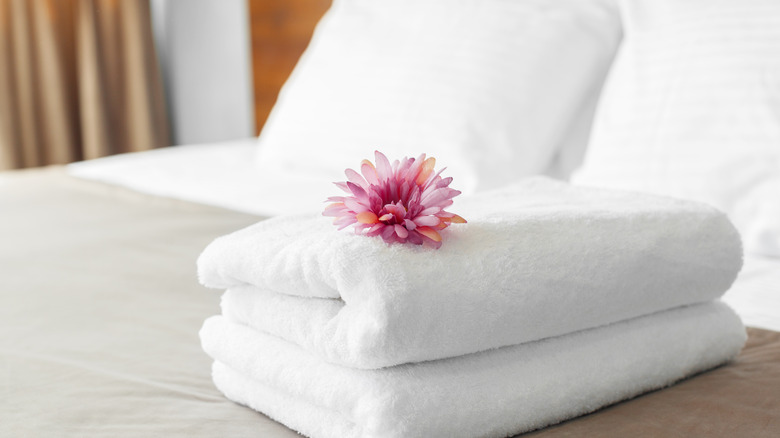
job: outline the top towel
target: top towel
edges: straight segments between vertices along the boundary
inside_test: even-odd
[[[533,178],[508,187],[458,200],[452,209],[470,222],[443,230],[444,245],[438,250],[417,246],[384,243],[381,239],[355,235],[347,230],[336,231],[329,218],[310,216],[276,217],[214,240],[198,259],[199,279],[208,287],[231,289],[222,301],[225,315],[293,342],[331,362],[359,368],[375,368],[460,355],[552,337],[676,307],[718,298],[730,287],[742,265],[742,251],[738,233],[722,212],[701,204],[642,194],[577,187],[543,178]]]

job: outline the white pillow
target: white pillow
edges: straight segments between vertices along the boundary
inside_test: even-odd
[[[262,172],[335,180],[343,179],[344,167],[357,167],[362,158],[372,158],[376,148],[392,159],[424,153],[437,158],[437,167],[449,166],[445,175],[455,177],[454,187],[464,191],[497,186],[524,176],[546,172],[565,141],[576,155],[588,140],[581,119],[588,117],[622,35],[616,6],[612,0],[337,0],[318,26],[311,42],[284,88],[260,137],[259,164]],[[574,127],[578,127],[579,139],[567,137]]]
[[[573,178],[574,183],[644,191],[707,202],[727,212],[741,231],[747,252],[780,255],[780,0],[628,0],[621,3],[625,34],[623,43],[607,81],[597,114],[584,166]]]

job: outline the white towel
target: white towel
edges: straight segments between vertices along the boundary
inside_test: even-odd
[[[200,333],[204,350],[216,360],[213,370],[214,383],[230,399],[253,408],[312,438],[473,437],[503,437],[538,428],[593,411],[601,407],[672,383],[687,376],[716,366],[736,357],[747,337],[738,317],[724,304],[715,302],[675,309],[607,326],[535,342],[453,358],[374,370],[359,370],[326,363],[315,356],[290,343],[229,321],[220,316],[207,319]]]
[[[722,213],[700,204],[646,195],[574,187],[538,177],[499,191],[487,192],[456,204],[450,209],[470,220],[468,224],[454,225],[443,231],[444,243],[440,250],[398,244],[389,246],[381,240],[334,229],[327,217],[276,217],[215,240],[198,260],[200,281],[207,286],[232,289],[224,296],[223,311],[230,318],[300,345],[330,362],[358,368],[375,368],[449,357],[556,336],[683,305],[707,301],[720,296],[729,288],[741,266],[741,248],[738,234]]]

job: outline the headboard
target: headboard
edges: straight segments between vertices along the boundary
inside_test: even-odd
[[[255,117],[257,134],[262,127],[276,100],[279,90],[286,80],[310,40],[315,25],[331,4],[332,0],[249,0],[253,75]]]

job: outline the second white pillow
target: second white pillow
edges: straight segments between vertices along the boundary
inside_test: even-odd
[[[648,192],[707,202],[728,213],[741,232],[747,252],[780,256],[780,2],[773,0],[625,0],[621,4],[627,34],[609,77],[596,119],[584,166],[572,179],[575,183]]]

